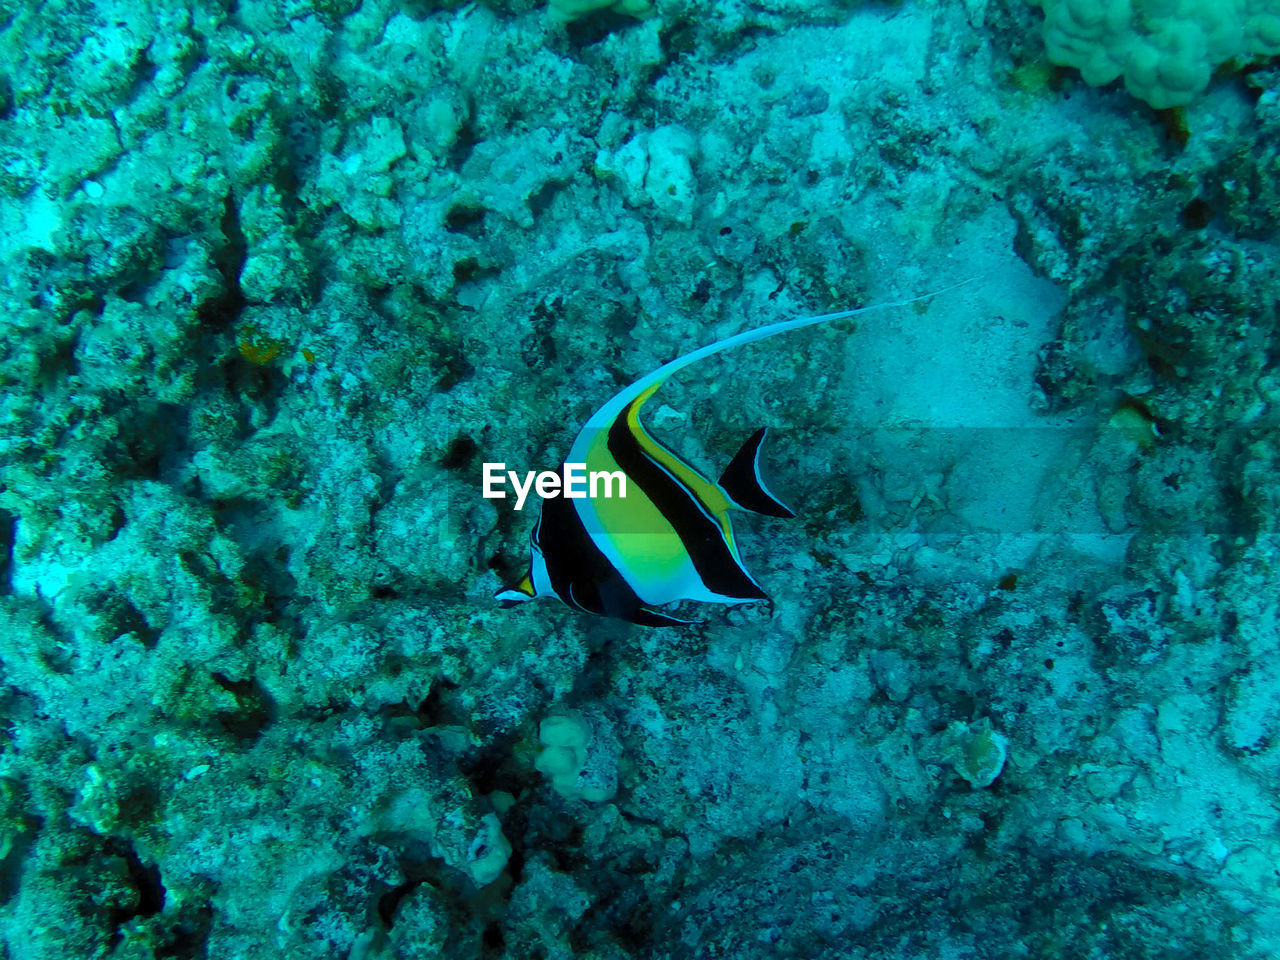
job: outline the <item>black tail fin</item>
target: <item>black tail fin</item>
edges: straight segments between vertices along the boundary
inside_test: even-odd
[[[726,468],[719,481],[719,485],[738,506],[761,514],[790,519],[796,515],[765,487],[759,468],[760,450],[768,428],[760,429],[748,439]]]

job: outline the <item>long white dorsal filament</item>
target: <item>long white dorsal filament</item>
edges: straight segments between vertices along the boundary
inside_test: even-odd
[[[702,347],[669,362],[626,387],[592,415],[585,425],[581,435],[585,436],[589,431],[607,428],[626,406],[656,383],[660,383],[679,370],[711,355],[745,344],[761,340],[789,331],[872,312],[905,306],[950,292],[979,278],[972,277],[935,291],[905,299],[874,304],[858,308],[819,315],[793,318],[743,332]]]

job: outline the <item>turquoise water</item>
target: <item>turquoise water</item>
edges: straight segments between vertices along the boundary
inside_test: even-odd
[[[100,2],[0,3],[0,958],[876,958],[1264,958],[1280,953],[1280,679],[1276,587],[1280,124],[1279,10],[1272,1],[1116,5],[1095,21],[1086,2],[635,2]],[[601,502],[484,497],[484,464],[536,475],[590,451],[617,459],[640,497],[624,515]],[[768,324],[866,307],[877,309],[736,345],[671,373],[631,426],[610,400],[677,357]],[[712,483],[761,426],[761,456]],[[693,621],[653,628],[642,614]]]

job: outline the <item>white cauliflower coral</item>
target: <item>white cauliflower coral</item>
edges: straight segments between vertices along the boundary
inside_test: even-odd
[[[540,724],[539,737],[543,748],[535,762],[535,768],[550,778],[552,788],[567,799],[599,802],[610,799],[617,790],[617,740],[603,722],[594,722],[578,712],[546,717]]]
[[[1188,104],[1207,87],[1212,71],[1225,62],[1280,54],[1280,0],[1036,0],[1046,12],[1043,31],[1049,58],[1054,63],[1078,68],[1088,84],[1101,85],[1122,77],[1128,91],[1158,109]]]

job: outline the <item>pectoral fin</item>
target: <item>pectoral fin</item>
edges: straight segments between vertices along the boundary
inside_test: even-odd
[[[681,626],[694,624],[699,621],[686,620],[674,617],[652,610],[641,608],[630,618],[631,622],[641,625],[658,627],[665,626]]]

